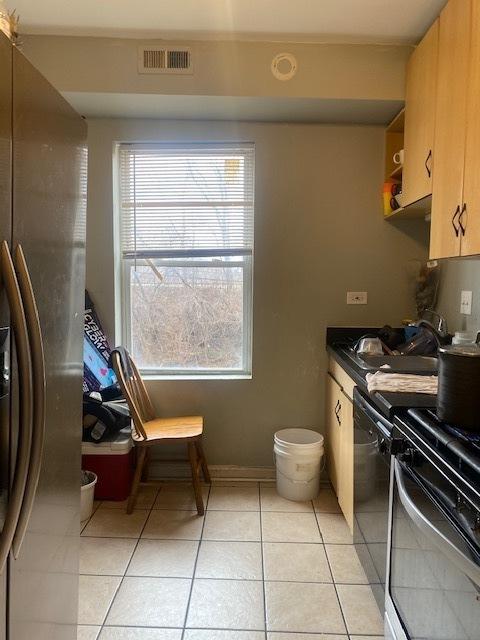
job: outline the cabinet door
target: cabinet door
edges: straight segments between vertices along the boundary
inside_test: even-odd
[[[439,19],[432,26],[411,56],[407,66],[406,89],[405,124],[404,139],[405,159],[403,171],[403,199],[406,204],[410,204],[432,193],[432,183],[434,132],[437,75],[438,41]]]
[[[341,398],[344,397],[340,387],[330,374],[327,375],[326,399],[326,439],[325,443],[327,467],[330,480],[337,496],[339,492],[340,468],[341,461],[340,460],[340,433],[341,419],[340,415],[341,407]]]
[[[439,35],[437,87],[437,94],[435,120],[435,139],[434,146],[435,166],[433,180],[433,191],[430,248],[430,258],[452,257],[460,255],[461,245],[461,236],[459,232],[457,207],[459,212],[463,198],[464,163],[466,136],[466,104],[469,64],[471,13],[471,0],[450,0],[440,15]]]
[[[470,65],[467,98],[467,132],[464,177],[464,192],[463,196],[464,210],[461,221],[465,229],[465,233],[461,245],[461,254],[466,256],[480,253],[480,116],[480,2],[473,2],[472,13],[472,23],[470,57]]]
[[[342,393],[340,418],[341,422],[340,429],[340,473],[338,495],[339,504],[352,533],[353,533],[354,503],[354,436],[353,403]]]

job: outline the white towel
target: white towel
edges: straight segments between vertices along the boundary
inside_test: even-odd
[[[438,376],[429,376],[409,374],[389,373],[380,370],[372,374],[371,372],[366,377],[368,389],[370,393],[378,391],[404,392],[415,393],[437,394],[438,388]]]

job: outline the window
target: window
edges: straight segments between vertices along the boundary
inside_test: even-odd
[[[254,146],[245,144],[192,144],[188,145],[122,144],[118,148],[119,170],[119,207],[122,274],[123,341],[144,373],[166,375],[251,375],[254,178]]]

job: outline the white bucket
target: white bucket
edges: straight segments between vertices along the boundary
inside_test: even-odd
[[[318,496],[322,460],[324,453],[324,437],[315,431],[307,429],[290,428],[277,431],[274,436],[274,451],[276,466],[277,490],[280,496],[293,501],[308,501]]]
[[[81,499],[81,521],[82,523],[90,518],[93,510],[94,492],[97,481],[97,475],[90,471],[84,471],[82,474]]]

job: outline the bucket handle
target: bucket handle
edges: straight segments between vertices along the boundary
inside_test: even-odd
[[[307,480],[295,480],[289,477],[280,471],[277,466],[277,473],[278,473],[291,482],[295,484],[300,484],[305,485],[310,483],[316,476],[316,475],[311,478]]]
[[[318,475],[316,474],[307,480],[295,480],[280,471],[276,463],[276,455],[274,450],[273,455],[273,459],[276,470],[278,473],[291,482],[295,484],[308,484]],[[320,476],[325,469],[325,456],[323,456],[322,463],[319,473]]]

